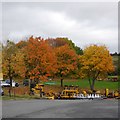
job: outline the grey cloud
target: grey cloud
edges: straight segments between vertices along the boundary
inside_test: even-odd
[[[10,38],[16,41],[18,41],[23,38],[29,35],[33,34],[37,36],[41,36],[45,38],[50,37],[67,37],[73,40],[76,44],[77,45],[83,48],[88,44],[95,43],[106,44],[109,48],[111,52],[117,51],[118,38],[117,37],[117,16],[117,3],[69,3],[65,2],[67,3],[3,3],[3,39],[5,40]]]

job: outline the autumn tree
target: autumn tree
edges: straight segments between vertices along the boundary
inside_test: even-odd
[[[77,53],[75,54],[82,55],[83,54],[83,50],[79,47],[75,45],[72,41],[72,40],[67,39],[69,38],[64,38],[58,37],[56,38],[52,39],[54,38],[50,38],[46,39],[48,42],[50,46],[54,47],[58,47],[66,45],[66,44],[72,49]]]
[[[56,68],[56,59],[57,61],[55,54],[55,52],[54,52],[52,47],[50,46],[49,45],[45,40],[39,37],[34,38],[32,35],[27,42],[28,42],[27,45],[24,50],[25,54],[25,57],[24,58],[27,71],[27,73],[30,79],[33,80],[45,80],[48,78],[46,77],[53,76],[55,74],[57,69]]]
[[[16,42],[17,52],[14,59],[15,59],[15,65],[14,63],[15,67],[15,71],[17,71],[17,75],[21,77],[22,78],[27,78],[28,77],[27,74],[28,70],[27,72],[27,65],[25,59],[26,54],[25,49],[25,48],[27,45],[27,41],[24,41],[23,40],[19,41],[17,44]]]
[[[90,88],[93,92],[95,83],[96,80],[99,76],[105,74],[103,73],[108,73],[114,71],[114,68],[112,58],[109,52],[109,51],[106,46],[93,45],[89,45],[91,46],[86,47],[83,52],[83,54],[80,58],[80,63],[81,61],[82,66],[81,70],[83,74],[83,78],[84,77],[88,78],[90,86]]]
[[[2,72],[2,46],[3,46],[1,42],[0,43],[0,78],[1,80],[3,76],[1,75],[3,75]]]
[[[26,45],[27,47],[27,41],[22,40],[17,43],[16,44],[16,45],[18,49],[23,49]]]
[[[77,64],[76,59],[77,61],[77,55],[74,50],[69,47],[68,45],[64,45],[64,46],[59,47],[55,49],[57,58],[57,70],[58,68],[57,75],[59,75],[61,78],[61,86],[63,86],[63,80],[65,76],[69,74],[69,73],[73,71],[77,68]]]
[[[8,40],[6,45],[4,47],[3,45],[2,54],[2,68],[3,76],[7,78],[9,78],[10,82],[10,97],[11,95],[12,81],[12,80],[15,75],[16,74],[14,64],[15,66],[15,57],[17,50],[17,49],[14,42]]]
[[[18,47],[17,44],[16,44],[13,42],[8,40],[6,45],[4,46],[3,47],[2,54],[3,52],[2,56],[3,60],[2,65],[3,70],[2,68],[4,75],[4,77],[7,78],[11,79],[16,76],[25,76],[22,74],[24,74],[23,72],[25,68],[24,61],[24,55],[23,50]]]
[[[3,74],[4,76],[9,78],[11,82],[12,85],[12,81],[11,81],[15,73],[13,66],[13,59],[12,59],[16,52],[16,50],[15,43],[8,40],[7,43],[7,45],[3,47],[2,54],[3,52],[2,57],[3,58],[2,62],[3,60],[2,64],[3,62],[2,66]]]

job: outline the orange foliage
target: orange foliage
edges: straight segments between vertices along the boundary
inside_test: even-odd
[[[28,41],[28,43],[26,47],[25,48],[26,55],[28,64],[29,64],[29,75],[31,79],[45,79],[45,76],[53,76],[54,72],[55,74],[57,70],[56,67],[56,59],[57,61],[55,54],[53,50],[44,39],[40,38],[35,38],[31,37]]]
[[[55,49],[57,58],[57,63],[58,73],[60,76],[64,76],[68,74],[72,71],[76,69],[77,65],[76,60],[77,60],[77,56],[74,50],[69,47],[68,45],[64,45],[64,46],[59,47]]]

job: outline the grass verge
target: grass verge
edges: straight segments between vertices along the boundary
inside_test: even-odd
[[[14,96],[12,95],[11,97],[6,95],[4,96],[0,96],[0,100],[26,100],[35,99],[39,99],[39,97],[37,96],[23,95],[18,95]]]

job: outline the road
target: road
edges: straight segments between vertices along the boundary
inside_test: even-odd
[[[8,101],[6,100],[7,101],[2,101],[2,118],[118,118],[118,101],[116,100],[15,100],[17,101],[13,100]]]

